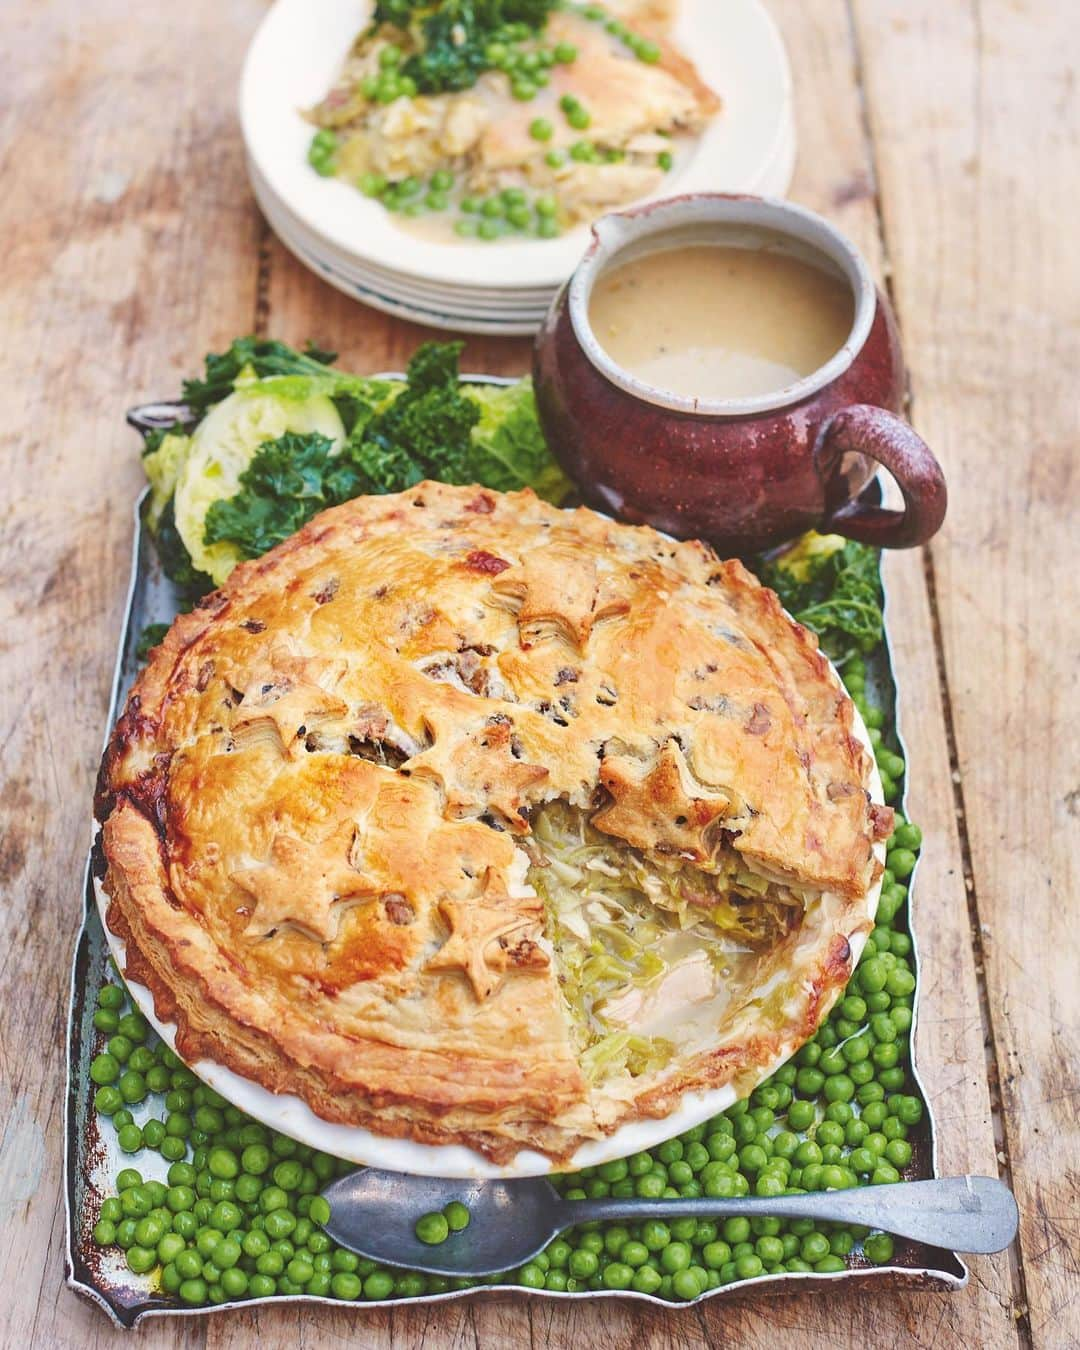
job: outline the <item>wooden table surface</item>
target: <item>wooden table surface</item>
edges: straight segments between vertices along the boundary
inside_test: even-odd
[[[610,1347],[711,1345],[1063,1347],[1080,1344],[1080,961],[1076,882],[1080,780],[1077,734],[1078,598],[1075,575],[1080,287],[1077,84],[1080,26],[1071,0],[768,0],[786,36],[796,75],[800,152],[792,197],[828,214],[862,246],[893,293],[910,363],[913,421],[940,454],[950,482],[950,518],[929,551],[888,557],[889,606],[911,770],[910,809],[927,837],[915,900],[924,967],[918,1053],[939,1125],[942,1169],[1000,1174],[1015,1187],[1023,1221],[1012,1253],[973,1261],[970,1287],[953,1295],[862,1293],[714,1301],[706,1309],[659,1311],[621,1303],[467,1302],[386,1312],[262,1307],[208,1317],[154,1320],[138,1334],[142,1346],[241,1347],[365,1345]],[[95,1346],[120,1340],[103,1315],[63,1285],[62,1111],[70,955],[79,923],[88,809],[127,583],[132,501],[140,486],[136,441],[122,422],[128,404],[174,393],[205,353],[250,330],[332,346],[358,372],[400,366],[424,332],[351,303],[301,269],[267,232],[247,188],[234,107],[241,55],[266,6],[259,0],[186,0],[180,5],[134,5],[116,0],[7,0],[1,88],[2,132],[4,486],[0,490],[0,885],[6,934],[0,968],[0,1337],[9,1346]],[[510,374],[527,368],[526,341],[470,341],[466,367]]]

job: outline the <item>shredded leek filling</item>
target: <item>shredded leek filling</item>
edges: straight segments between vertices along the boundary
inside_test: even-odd
[[[737,854],[722,846],[704,868],[675,857],[649,856],[593,828],[587,813],[560,801],[546,804],[533,818],[534,860],[527,878],[545,902],[548,933],[555,949],[559,980],[585,1073],[594,1083],[620,1074],[636,1078],[663,1069],[694,1028],[695,1012],[716,1019],[723,1011],[726,988],[736,982],[737,973],[786,936],[801,918],[805,900],[783,886],[751,872]]]

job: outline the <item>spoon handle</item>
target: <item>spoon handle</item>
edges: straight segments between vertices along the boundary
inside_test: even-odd
[[[1004,1250],[1016,1235],[1018,1210],[1010,1189],[994,1177],[965,1176],[775,1197],[708,1198],[676,1200],[628,1199],[598,1199],[565,1202],[565,1211],[577,1223],[601,1220],[643,1220],[647,1218],[716,1218],[765,1216],[788,1219],[806,1218],[863,1225],[953,1251],[983,1254]]]

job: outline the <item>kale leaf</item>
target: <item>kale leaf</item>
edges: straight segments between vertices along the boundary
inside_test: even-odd
[[[236,379],[245,368],[250,368],[260,377],[275,375],[325,375],[327,366],[336,360],[336,353],[323,350],[309,343],[303,354],[280,341],[247,336],[234,340],[226,352],[206,354],[204,379],[184,380],[182,400],[199,418],[213,405],[232,393]]]
[[[257,557],[298,530],[317,513],[363,493],[389,493],[403,490],[428,477],[455,483],[474,482],[472,431],[481,418],[481,408],[466,395],[459,379],[460,343],[421,345],[409,363],[406,386],[380,411],[358,422],[338,453],[332,441],[320,433],[289,433],[263,443],[239,478],[240,491],[230,498],[213,501],[205,515],[204,538],[207,545],[229,540],[248,558]]]
[[[823,649],[839,667],[855,655],[870,653],[883,638],[883,603],[879,567],[879,551],[867,545],[809,534],[792,547],[758,568],[762,582],[776,591],[793,618],[818,634]]]
[[[162,642],[169,630],[170,624],[162,622],[156,622],[145,625],[137,642],[135,652],[136,659],[141,662],[146,660],[151,650]]]
[[[510,23],[524,23],[539,33],[559,0],[435,0],[378,0],[373,19],[373,28],[385,23],[409,31],[419,43],[420,49],[411,55],[402,68],[403,73],[413,79],[421,92],[459,91],[471,87],[482,72],[493,67],[486,51],[503,26]]]
[[[239,479],[241,490],[232,498],[213,501],[206,514],[204,536],[207,545],[227,540],[235,544],[247,558],[256,558],[294,533],[319,512],[358,494],[365,486],[360,474],[353,465],[334,454],[334,443],[321,433],[288,433],[263,443]]]
[[[441,344],[432,342],[419,347],[408,364],[406,389],[367,424],[359,441],[350,444],[349,454],[368,479],[368,490],[383,493],[404,490],[427,477],[458,484],[474,481],[470,466],[471,430],[480,420],[480,409],[465,395],[459,380],[459,359],[463,344],[459,342]]]

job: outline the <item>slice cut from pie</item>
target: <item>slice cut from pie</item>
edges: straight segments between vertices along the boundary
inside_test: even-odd
[[[358,499],[325,514],[264,558],[237,567],[224,587],[178,620],[135,685],[103,759],[97,803],[107,864],[108,924],[127,941],[128,975],[148,986],[184,1057],[215,1059],[275,1092],[299,1095],[322,1117],[424,1142],[468,1144],[499,1163],[528,1146],[561,1160],[630,1119],[670,1114],[686,1091],[733,1083],[746,1091],[782,1053],[811,1036],[850,974],[852,936],[869,929],[868,903],[891,813],[869,800],[870,760],[854,731],[854,708],[809,634],[739,564],[584,510],[561,512],[532,496],[425,483],[401,495]]]

